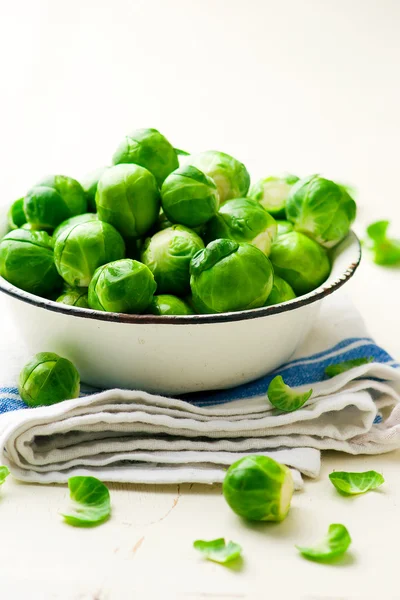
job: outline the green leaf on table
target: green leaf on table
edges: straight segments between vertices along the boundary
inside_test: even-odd
[[[221,564],[227,563],[241,556],[242,549],[241,546],[231,541],[227,545],[224,538],[220,538],[209,541],[198,540],[193,543],[194,548],[198,549],[207,559]]]
[[[94,477],[88,476],[75,476],[68,479],[68,485],[70,493],[71,505],[67,512],[61,513],[67,523],[76,526],[95,526],[105,521],[109,516],[111,512],[110,496],[109,491],[105,484]]]
[[[366,247],[371,251],[374,262],[379,265],[391,266],[396,265],[400,265],[400,240],[397,240],[387,237],[387,230],[389,226],[389,221],[385,220],[372,223],[366,230],[368,238],[366,241]]]
[[[293,390],[289,386],[285,384],[283,378],[280,376],[276,376],[270,383],[267,391],[268,399],[273,406],[283,412],[292,412],[302,407],[311,396],[314,391],[311,389],[303,393],[299,393]]]
[[[325,374],[329,377],[333,377],[340,374],[359,366],[370,363],[374,361],[374,357],[363,357],[359,358],[351,359],[350,360],[335,364],[330,365],[325,368]]]
[[[351,495],[362,494],[370,490],[374,490],[385,482],[384,477],[379,473],[373,470],[369,471],[363,472],[333,472],[328,476],[331,482],[338,491],[346,495]]]
[[[352,540],[346,527],[341,524],[330,524],[327,535],[323,540],[310,547],[296,546],[300,553],[307,558],[316,561],[327,562],[345,553],[350,545]]]
[[[7,466],[0,466],[0,485],[4,483],[6,478],[7,478],[10,473],[10,472]]]

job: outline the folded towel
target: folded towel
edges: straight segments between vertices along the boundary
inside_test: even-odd
[[[256,381],[228,390],[190,394],[180,399],[154,395],[142,391],[110,390],[100,392],[85,388],[83,397],[48,407],[27,410],[11,380],[0,382],[0,413],[1,463],[8,465],[13,475],[20,480],[43,483],[64,482],[73,475],[91,474],[103,480],[139,483],[221,482],[228,465],[246,454],[257,453],[271,456],[292,468],[297,489],[302,485],[301,474],[316,478],[320,467],[320,450],[331,449],[356,454],[376,454],[400,448],[400,365],[367,336],[362,320],[346,296],[340,292],[325,300],[311,333],[289,362],[271,374]],[[269,383],[276,374],[282,375],[286,383],[302,391],[313,387],[313,395],[303,408],[291,413],[281,413],[272,407],[266,395]],[[373,357],[373,362],[354,368],[331,379],[326,378],[324,370],[328,365],[359,357]],[[8,372],[15,372],[15,357]],[[8,357],[0,357],[4,365]]]

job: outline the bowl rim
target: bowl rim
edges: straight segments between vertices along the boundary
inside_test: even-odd
[[[0,291],[18,300],[43,309],[79,318],[118,323],[124,323],[133,325],[150,324],[191,325],[221,323],[259,318],[291,311],[323,299],[341,287],[353,276],[361,261],[361,244],[356,234],[351,230],[347,236],[332,250],[336,252],[347,243],[347,248],[354,248],[354,259],[338,277],[331,283],[324,283],[314,290],[306,294],[286,302],[269,306],[240,311],[214,314],[174,315],[153,315],[143,314],[139,315],[107,312],[67,305],[31,294],[11,284],[0,276]]]

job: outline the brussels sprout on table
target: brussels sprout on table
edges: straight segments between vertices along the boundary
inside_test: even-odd
[[[296,298],[296,295],[291,286],[284,280],[275,273],[274,276],[274,280],[272,289],[265,303],[265,306],[269,306],[285,302]]]
[[[24,210],[24,198],[22,197],[15,201],[11,206],[8,212],[8,223],[10,230],[14,230],[22,227],[27,222],[26,217]]]
[[[155,315],[189,315],[194,314],[192,308],[185,301],[178,297],[173,295],[161,294],[154,297],[148,308],[148,313]]]
[[[123,163],[131,163],[139,165],[147,169],[153,174],[157,181],[158,186],[160,187],[168,175],[173,171],[179,167],[179,161],[175,150],[165,137],[161,133],[155,129],[139,129],[126,136],[117,149],[113,156],[113,164],[116,165]]]
[[[58,297],[55,301],[64,304],[84,308],[89,308],[88,299],[88,290],[85,288],[70,288]]]
[[[51,230],[57,227],[61,223],[72,216],[79,215],[87,211],[87,202],[84,190],[78,181],[69,177],[58,175],[44,179],[30,189],[24,199],[24,209],[27,220],[35,230]]]
[[[229,199],[245,197],[248,191],[250,183],[250,177],[245,166],[240,162],[231,156],[222,152],[216,151],[207,151],[196,154],[189,155],[182,164],[191,165],[197,168],[213,180],[217,188],[220,202],[222,204]]]
[[[142,255],[142,262],[149,267],[153,274],[157,284],[157,292],[161,294],[174,294],[180,296],[187,294],[190,290],[190,262],[193,256],[200,250],[204,248],[204,244],[201,238],[192,230],[180,225],[175,225],[157,233],[152,237],[147,239],[143,248]]]
[[[97,269],[90,283],[88,295],[89,305],[92,309],[110,312],[115,312],[135,314],[140,314],[144,312],[152,300],[157,287],[152,273],[143,263],[130,259],[122,259],[107,264]]]
[[[108,167],[101,167],[86,175],[80,182],[85,193],[87,201],[88,206],[88,210],[91,212],[96,213],[97,209],[96,204],[96,194],[99,180],[104,173]]]
[[[184,225],[188,227],[197,227],[202,225],[208,221],[217,213],[219,205],[218,191],[214,182],[197,168],[189,165],[180,168],[170,174],[164,182],[161,191],[161,197],[162,207],[165,214],[170,221]]]
[[[67,229],[79,224],[98,220],[97,214],[93,213],[83,213],[83,214],[72,217],[62,222],[54,231],[52,235],[55,242],[59,235]]]
[[[190,282],[194,305],[198,313],[220,313],[233,311],[246,310],[263,306],[271,291],[273,283],[273,269],[269,260],[260,250],[249,244],[240,244],[230,239],[220,239],[212,242],[203,250],[199,251],[192,259],[190,268],[191,276]]]
[[[50,352],[44,352],[36,355],[27,363],[20,373],[18,389],[21,397],[30,407],[47,406],[57,403],[61,401],[78,397],[80,388],[80,379],[78,371],[70,361],[55,354]]]
[[[46,232],[30,231],[23,229],[17,229],[7,234],[0,242],[0,275],[10,283],[28,292],[42,296],[46,296],[61,285],[62,281],[55,266],[53,248],[53,240]]]
[[[296,175],[286,174],[281,176],[271,176],[260,180],[251,186],[248,196],[257,200],[273,217],[285,219],[285,209],[287,198],[292,187],[299,179]]]
[[[294,230],[294,226],[293,225],[290,221],[284,220],[276,220],[277,226],[277,236],[283,235],[290,232]]]
[[[330,264],[326,250],[316,242],[305,235],[294,231],[278,237],[272,247],[270,257],[274,270],[275,274],[283,278],[293,289],[297,295],[302,295],[311,291],[323,283],[327,278],[330,272]]]
[[[88,287],[94,273],[97,268],[107,263],[124,258],[125,254],[125,245],[123,239],[116,229],[107,223],[93,220],[66,229],[59,234],[55,242],[54,257],[56,266],[59,273],[68,284],[74,287]]]
[[[291,189],[286,205],[287,219],[294,223],[294,229],[309,236],[319,243],[327,248],[331,248],[337,244],[347,235],[356,216],[356,203],[343,186],[339,185],[332,181],[323,178],[317,175],[313,175],[297,182]]]
[[[273,217],[257,202],[248,198],[240,198],[226,201],[219,210],[218,214],[209,221],[205,227],[204,239],[208,242],[222,238],[235,240],[240,243],[246,242],[258,248],[268,256],[277,233],[277,226]]]
[[[155,223],[159,215],[160,203],[159,190],[155,179],[151,172],[141,166],[134,164],[120,164],[106,170],[98,183],[96,201],[99,219],[112,225],[126,238],[139,238],[145,235]]]

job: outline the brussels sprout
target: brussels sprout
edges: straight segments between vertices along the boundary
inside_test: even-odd
[[[282,521],[288,514],[294,489],[293,479],[290,470],[285,466],[266,456],[256,455],[249,455],[232,464],[226,473],[223,484],[223,493],[226,501],[234,512],[243,518],[256,521]]]
[[[78,215],[70,218],[64,221],[54,230],[53,235],[53,239],[56,241],[60,234],[66,230],[78,224],[85,223],[91,221],[99,220],[97,214],[93,213],[83,213],[85,214]]]
[[[277,225],[277,230],[278,228],[277,234],[278,236],[283,235],[290,232],[294,230],[294,227],[292,223],[286,220],[278,220],[276,221]]]
[[[190,262],[193,256],[200,250],[204,248],[204,244],[200,237],[193,231],[181,225],[175,225],[157,233],[152,237],[147,239],[143,248],[142,257],[142,262],[149,267],[153,274],[157,283],[157,292],[161,294],[174,294],[180,296],[184,295],[190,291]]]
[[[106,170],[98,183],[96,201],[99,219],[112,225],[125,237],[139,238],[145,235],[155,223],[159,214],[160,204],[159,192],[155,178],[148,170],[140,166],[132,164],[120,164]]]
[[[75,179],[60,175],[51,176],[41,181],[30,190],[25,197],[24,202],[24,209],[27,220],[35,229],[40,230],[54,229],[61,223],[72,216],[79,215],[87,211],[87,201],[82,187]]]
[[[268,306],[277,304],[285,302],[296,298],[296,295],[291,286],[284,280],[280,277],[274,273],[274,280],[272,290],[267,299],[264,306]]]
[[[325,247],[330,248],[334,246],[347,235],[356,216],[356,203],[344,188],[334,182],[315,175],[298,181],[291,189],[286,206],[287,219],[294,223],[295,230],[306,234]]]
[[[46,295],[61,285],[62,282],[54,263],[53,240],[46,232],[33,232],[22,229],[17,229],[7,234],[0,242],[0,275],[12,284],[28,292],[42,296]]]
[[[161,200],[163,210],[169,220],[190,227],[197,227],[207,222],[213,216],[217,213],[219,205],[218,192],[213,180],[196,168],[190,165],[179,168],[167,177],[161,189]]]
[[[104,265],[97,269],[90,284],[88,296],[90,307],[96,310],[111,312],[130,313],[139,314],[144,312],[152,300],[157,286],[152,273],[143,263],[130,259],[122,259]]]
[[[83,308],[89,308],[88,299],[88,290],[85,288],[70,288],[56,299],[56,302],[72,306],[75,306]]]
[[[273,282],[273,270],[270,261],[260,250],[249,244],[240,244],[230,239],[220,239],[212,242],[203,250],[199,251],[192,259],[190,268],[191,276],[190,281],[194,304],[198,313],[219,313],[251,309],[263,306],[272,288]]]
[[[251,186],[248,195],[258,201],[273,217],[285,219],[285,207],[288,196],[293,184],[300,180],[297,176],[289,174],[285,174],[281,176],[271,176],[260,180]]]
[[[271,250],[270,259],[273,265],[275,273],[289,283],[297,295],[302,295],[311,291],[323,283],[327,278],[330,272],[330,264],[326,250],[313,240],[301,233],[293,231],[278,237],[274,243]]]
[[[220,238],[232,239],[240,243],[245,242],[249,243],[258,248],[268,256],[270,252],[272,243],[277,235],[277,226],[273,217],[256,201],[246,198],[229,200],[221,207],[217,215],[212,218],[206,225],[205,230],[204,237],[207,242]]]
[[[68,360],[50,352],[44,352],[36,355],[27,363],[20,373],[18,389],[21,397],[30,407],[47,406],[69,399],[75,398],[79,397],[80,383],[79,373],[73,364]]]
[[[26,224],[26,216],[24,210],[24,198],[20,198],[13,203],[10,208],[8,212],[8,222],[10,230],[14,230],[19,228]]]
[[[55,242],[54,258],[58,272],[68,284],[74,287],[88,287],[94,273],[97,268],[109,262],[125,258],[125,245],[123,239],[116,229],[107,223],[99,221],[89,221],[69,228],[60,233]]]
[[[112,161],[114,165],[125,163],[131,163],[139,165],[150,171],[156,179],[159,186],[160,187],[168,175],[173,171],[179,167],[178,157],[174,149],[168,141],[160,132],[155,129],[139,129],[128,135],[127,135],[114,154]]]
[[[97,189],[98,183],[100,179],[108,167],[101,167],[86,175],[81,181],[81,184],[86,196],[88,206],[88,210],[91,212],[96,213],[97,209],[95,200]]]
[[[217,187],[220,203],[221,204],[230,199],[245,197],[248,191],[250,182],[250,177],[244,165],[231,156],[222,152],[214,151],[208,151],[197,154],[188,156],[183,164],[191,165],[199,169],[214,181]]]
[[[189,315],[193,314],[193,311],[188,304],[185,303],[185,301],[173,295],[159,295],[154,297],[151,303],[148,308],[148,313],[155,315]]]

